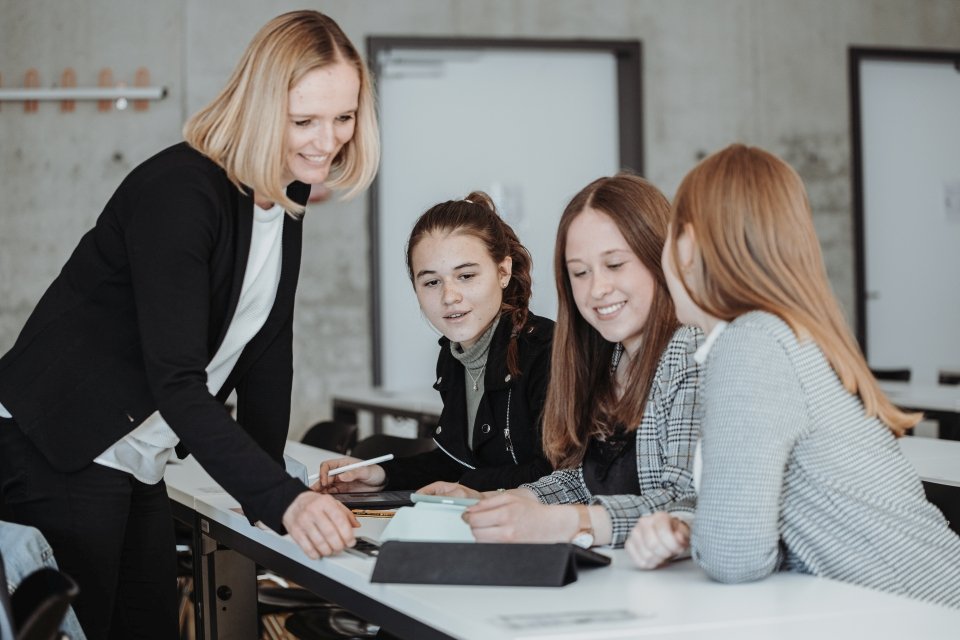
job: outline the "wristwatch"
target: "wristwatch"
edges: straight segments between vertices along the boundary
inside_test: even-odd
[[[579,519],[578,531],[569,542],[582,548],[590,548],[594,543],[594,531],[590,517],[588,506],[581,504],[575,505]]]

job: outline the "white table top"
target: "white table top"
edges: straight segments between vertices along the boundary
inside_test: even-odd
[[[406,411],[438,415],[442,412],[443,405],[439,394],[432,387],[422,387],[404,390],[389,390],[381,388],[363,387],[358,387],[350,389],[339,389],[332,394],[333,401],[342,400],[388,410],[394,408]]]
[[[880,387],[889,397],[892,402],[897,405],[922,410],[960,413],[960,385],[946,385],[880,380],[878,382]]]
[[[922,480],[939,484],[960,487],[960,441],[947,440],[915,436],[913,437],[902,437],[898,441],[904,454],[916,468]]]
[[[375,561],[345,554],[316,561],[308,559],[290,539],[250,525],[245,518],[232,510],[238,503],[218,488],[191,458],[168,469],[167,480],[170,496],[193,507],[199,514],[381,603],[455,637],[483,639],[487,638],[593,640],[608,638],[754,638],[863,637],[902,640],[906,637],[955,638],[960,627],[960,612],[830,580],[789,573],[776,574],[763,581],[741,585],[722,585],[712,581],[689,559],[650,573],[634,569],[623,551],[607,551],[615,560],[611,567],[580,571],[579,581],[562,588],[490,587],[378,584],[368,582]],[[332,454],[291,442],[286,452],[312,468]],[[363,518],[360,534],[376,538],[385,524],[384,519]]]
[[[167,486],[168,495],[177,502],[191,508],[195,508],[196,503],[223,496],[234,506],[238,504],[211,477],[192,456],[181,461],[176,459],[168,463],[164,476]],[[324,460],[342,457],[342,454],[330,452],[293,441],[288,441],[285,448],[285,453],[306,465],[308,469],[308,474],[316,473]]]
[[[578,581],[564,588],[437,586],[369,583],[375,561],[344,554],[321,560],[309,560],[289,538],[249,526],[244,518],[213,500],[197,505],[201,515],[227,526],[305,566],[450,635],[468,639],[511,638],[519,640],[629,638],[639,637],[722,638],[764,637],[805,638],[814,633],[831,637],[838,626],[855,632],[851,637],[887,638],[901,640],[905,637],[954,638],[960,621],[959,612],[824,579],[795,574],[777,574],[764,581],[742,585],[722,585],[711,581],[689,559],[652,573],[635,570],[623,551],[611,551],[615,563],[611,567],[581,571]],[[383,525],[383,519],[365,519],[360,534],[375,537]]]
[[[442,403],[439,395],[431,388],[399,389],[395,390],[367,387],[357,387],[348,389],[338,389],[333,394],[334,400],[342,400],[387,409],[395,408],[405,410],[439,415],[442,409]],[[922,384],[913,382],[879,381],[880,387],[890,398],[896,404],[929,411],[956,412],[960,413],[960,386],[955,385]]]

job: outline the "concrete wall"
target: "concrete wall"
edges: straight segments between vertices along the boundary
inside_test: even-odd
[[[832,282],[845,307],[853,312],[853,259],[846,57],[848,45],[960,49],[960,3],[953,0],[520,0],[333,0],[308,4],[333,16],[362,49],[368,35],[405,35],[641,39],[644,47],[644,116],[647,176],[671,195],[685,172],[704,154],[736,140],[764,146],[791,161],[807,182]],[[73,114],[62,114],[55,103],[42,104],[38,114],[25,114],[20,104],[5,103],[0,111],[0,349],[8,349],[36,301],[125,173],[156,150],[177,140],[183,119],[216,93],[251,36],[269,17],[305,4],[276,0],[190,0],[155,2],[124,0],[0,0],[0,72],[5,86],[20,86],[24,71],[37,67],[43,87],[54,84],[65,67],[74,66],[80,86],[95,84],[99,68],[111,67],[116,78],[132,83],[136,68],[146,65],[154,83],[169,87],[170,96],[144,113],[131,111],[101,113],[91,104],[79,104]],[[296,328],[296,379],[292,435],[328,415],[331,389],[369,382],[368,255],[365,199],[314,206],[308,214]]]

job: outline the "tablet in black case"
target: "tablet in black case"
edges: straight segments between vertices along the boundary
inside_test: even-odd
[[[412,491],[407,490],[394,491],[349,493],[329,494],[350,509],[386,509],[413,505],[410,498]]]
[[[456,543],[395,541],[386,541],[381,548],[370,582],[438,584],[522,586],[563,586],[576,580],[578,568],[610,565],[611,560],[609,556],[568,543],[544,544]]]

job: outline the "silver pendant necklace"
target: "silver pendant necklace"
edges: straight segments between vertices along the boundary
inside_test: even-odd
[[[472,389],[473,387],[473,391],[478,391],[479,387],[479,381],[483,374],[485,369],[486,364],[485,363],[475,378],[468,368],[464,367],[466,372],[470,377],[473,382]]]

